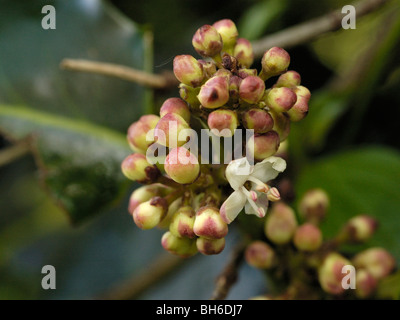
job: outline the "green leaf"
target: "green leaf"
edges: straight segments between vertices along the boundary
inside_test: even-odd
[[[382,246],[388,249],[400,262],[400,241],[398,235],[400,224],[398,217],[400,210],[400,155],[398,151],[381,147],[368,147],[345,152],[323,158],[309,164],[297,178],[295,188],[298,196],[297,201],[310,188],[322,188],[328,192],[331,204],[327,217],[322,227],[324,234],[328,237],[334,236],[348,219],[359,214],[367,214],[376,218],[380,226],[374,237],[369,241],[368,245]]]

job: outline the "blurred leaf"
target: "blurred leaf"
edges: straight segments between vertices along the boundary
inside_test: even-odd
[[[381,299],[392,299],[396,300],[400,299],[400,271],[399,271],[394,274],[384,278],[380,282],[378,286],[377,293],[376,295]]]
[[[386,247],[400,262],[400,241],[398,237],[398,231],[400,227],[400,221],[398,217],[400,210],[400,153],[391,149],[379,147],[367,147],[326,157],[311,163],[301,172],[297,179],[295,189],[298,195],[297,200],[310,188],[321,188],[327,191],[330,197],[331,206],[322,228],[328,237],[334,236],[348,219],[356,215],[363,214],[371,215],[379,221],[380,227],[375,235],[368,244]]]

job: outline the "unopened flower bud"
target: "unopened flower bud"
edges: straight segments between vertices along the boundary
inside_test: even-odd
[[[196,241],[196,245],[199,252],[205,255],[213,255],[221,253],[225,247],[225,238],[213,239],[206,238],[202,237],[198,237]]]
[[[191,106],[195,108],[197,108],[201,105],[197,97],[200,91],[200,87],[195,88],[181,83],[179,85],[179,94],[181,98],[185,101]]]
[[[155,181],[159,174],[159,169],[155,166],[149,163],[144,155],[137,153],[128,156],[122,161],[121,167],[123,174],[129,179],[134,181],[143,182],[148,182]]]
[[[248,103],[253,104],[257,103],[262,97],[264,93],[265,89],[265,84],[263,80],[256,76],[248,76],[242,80],[239,90],[239,95],[242,100]]]
[[[276,261],[276,255],[273,249],[266,243],[262,241],[254,241],[246,247],[245,254],[245,259],[248,264],[256,268],[263,269],[269,269],[275,265]]]
[[[217,68],[214,62],[210,61],[206,61],[202,59],[199,59],[198,62],[202,64],[203,69],[206,80],[207,79],[211,78],[217,72]]]
[[[272,129],[274,125],[274,121],[270,114],[266,111],[261,109],[255,108],[253,108],[243,113],[242,117],[242,121],[243,125],[246,129],[253,129],[255,133],[265,133],[271,130],[273,130]]]
[[[265,52],[261,62],[262,64],[262,70],[259,76],[264,80],[277,75],[284,73],[287,69],[290,63],[290,57],[287,51],[278,47],[274,47]]]
[[[229,78],[229,95],[232,100],[233,101],[237,102],[239,98],[239,89],[242,79],[239,77],[235,75],[234,75]]]
[[[170,98],[166,100],[165,100],[160,109],[160,116],[163,117],[167,114],[170,113],[178,114],[179,115],[188,123],[190,122],[191,113],[186,103],[182,99],[178,98]]]
[[[284,87],[279,87],[271,89],[266,99],[266,103],[269,108],[275,112],[280,113],[289,111],[293,107],[297,100],[297,95],[292,89]]]
[[[291,241],[295,232],[297,227],[297,223],[294,211],[289,206],[282,202],[278,202],[273,205],[270,213],[267,218],[265,226],[265,233],[268,238],[273,242],[277,244],[285,244]]]
[[[145,154],[148,146],[154,142],[154,139],[149,139],[149,142],[146,138],[147,132],[155,128],[157,124],[160,119],[157,115],[143,115],[138,121],[133,123],[128,129],[127,135],[127,139],[130,146],[134,151],[140,153]]]
[[[324,291],[331,294],[335,295],[339,295],[344,293],[345,289],[342,284],[343,277],[347,274],[346,273],[342,273],[343,267],[352,264],[348,260],[336,252],[332,252],[326,256],[318,270],[318,278],[321,286]]]
[[[222,49],[223,45],[221,36],[218,32],[213,26],[209,25],[204,25],[196,31],[194,35],[192,40],[192,44],[195,49],[201,56],[208,57],[214,57],[220,53]]]
[[[286,87],[290,88],[295,87],[300,85],[301,81],[301,77],[299,73],[295,71],[287,71],[279,77],[274,87]]]
[[[307,116],[309,108],[308,103],[311,96],[310,92],[306,87],[302,86],[298,86],[294,88],[293,89],[297,96],[297,100],[296,102],[293,106],[287,113],[291,121],[295,122],[299,121],[303,119]]]
[[[215,76],[209,79],[201,88],[199,93],[197,97],[203,107],[207,108],[212,109],[220,107],[224,105],[228,102],[229,98],[229,83],[227,77],[223,76]]]
[[[218,21],[213,24],[213,26],[218,32],[221,36],[223,44],[223,50],[228,53],[231,54],[233,50],[234,45],[235,46],[238,35],[238,31],[235,24],[232,20],[228,19],[224,19]]]
[[[178,183],[183,184],[190,184],[196,180],[200,173],[200,166],[197,157],[184,147],[179,147],[177,148],[171,149],[165,161],[164,168],[169,177]]]
[[[164,249],[173,254],[183,257],[188,257],[192,256],[197,253],[196,243],[195,239],[176,237],[172,233],[168,231],[162,236],[161,243]]]
[[[395,260],[391,254],[386,250],[382,248],[378,247],[374,247],[363,251],[359,253],[353,258],[354,266],[357,268],[363,268],[367,270],[375,279],[379,280],[385,277],[391,273],[395,267]]]
[[[294,243],[297,248],[302,251],[314,251],[320,248],[322,241],[322,233],[319,228],[314,225],[310,223],[305,223],[297,228],[294,237]]]
[[[195,219],[195,212],[192,207],[188,206],[184,206],[180,208],[174,215],[171,221],[169,229],[172,234],[178,237],[184,237],[193,238],[196,236],[193,230],[194,223]]]
[[[275,154],[279,148],[280,142],[278,133],[274,131],[270,131],[262,134],[256,134],[250,137],[247,144],[247,147],[249,154],[253,155],[255,160],[261,161]]]
[[[365,299],[371,297],[377,287],[377,281],[367,270],[363,269],[358,269],[356,275],[356,283],[355,294],[358,298]]]
[[[179,114],[173,113],[167,113],[160,119],[155,128],[154,134],[156,138],[157,143],[164,146],[171,147],[181,146],[187,142],[187,141],[179,139],[179,136],[182,131],[190,128],[188,124]]]
[[[173,65],[173,71],[177,79],[181,82],[187,85],[194,87],[200,86],[204,78],[204,73],[203,69],[202,64],[197,61],[193,56],[189,55],[179,55],[174,58]]]
[[[316,188],[318,189],[311,189],[306,192],[301,199],[299,205],[298,210],[301,217],[307,221],[312,223],[317,224],[322,221],[325,217],[327,210],[329,206],[329,198],[327,194],[324,190]]]
[[[148,201],[142,203],[138,206],[136,208],[133,212],[133,218],[136,225],[140,228],[145,230],[153,228],[158,225],[165,215],[167,211],[167,203],[165,199],[157,196],[152,198]]]
[[[238,38],[236,44],[233,54],[236,58],[240,65],[245,68],[249,68],[253,63],[254,59],[254,54],[252,46],[249,40],[248,40],[244,38]]]
[[[257,76],[257,69],[253,69],[244,68],[237,70],[237,75],[242,79],[243,79],[249,76]]]
[[[222,136],[229,137],[233,136],[235,130],[238,126],[238,121],[237,117],[236,112],[232,110],[223,109],[219,109],[210,113],[207,120],[209,128],[210,128],[212,133],[218,136]]]
[[[366,241],[370,239],[376,230],[378,226],[377,221],[373,218],[367,215],[361,215],[354,217],[348,221],[344,227],[343,231],[343,235],[345,236],[348,241],[357,243]]]
[[[287,114],[285,113],[278,113],[271,111],[269,112],[274,122],[273,130],[277,132],[279,136],[281,142],[285,141],[289,135],[291,127],[291,123],[289,118]]]
[[[162,229],[166,229],[170,227],[169,226],[175,214],[182,205],[182,197],[175,200],[170,204],[169,203],[168,209],[166,215],[161,221],[158,226],[158,227]]]
[[[197,236],[206,238],[211,239],[219,239],[223,238],[227,235],[228,231],[228,227],[221,217],[218,208],[211,206],[203,206],[196,212],[196,216],[194,226],[194,231]]]
[[[140,187],[133,191],[130,197],[129,202],[128,211],[131,215],[138,205],[144,202],[149,200],[154,197],[158,195],[164,195],[168,192],[167,191],[169,188],[162,186],[158,184],[151,184],[153,185],[148,185]]]

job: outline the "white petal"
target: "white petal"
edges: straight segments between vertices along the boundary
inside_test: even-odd
[[[276,178],[279,173],[283,172],[286,168],[286,162],[284,159],[277,157],[273,157],[273,156],[263,160],[262,162],[258,163],[254,166],[254,170],[250,175],[264,182],[266,182]]]
[[[226,223],[231,223],[237,216],[243,208],[245,204],[247,199],[245,195],[240,191],[235,191],[230,195],[222,205],[220,209],[220,214],[223,219]]]
[[[252,167],[246,158],[244,158],[246,157],[231,161],[227,167],[225,173],[227,179],[231,186],[235,191],[239,189],[246,182],[248,177],[251,173],[253,168]]]

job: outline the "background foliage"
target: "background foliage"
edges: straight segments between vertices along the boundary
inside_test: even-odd
[[[99,297],[138,275],[164,251],[160,245],[161,230],[143,231],[136,228],[126,210],[129,193],[136,187],[123,178],[119,168],[121,160],[130,152],[125,139],[126,128],[142,114],[150,110],[156,112],[165,98],[178,95],[177,89],[152,92],[136,84],[102,76],[64,71],[59,68],[60,61],[67,57],[116,63],[157,73],[172,69],[172,58],[179,54],[195,54],[190,39],[197,28],[223,18],[236,21],[240,35],[253,40],[345,5],[347,1],[278,0],[170,1],[157,0],[139,1],[116,0],[110,1],[87,0],[27,1],[0,0],[0,26],[0,153],[19,141],[28,139],[33,152],[0,168],[0,299],[79,299]],[[379,232],[370,244],[384,246],[400,261],[400,199],[400,147],[397,125],[400,114],[400,5],[391,0],[383,9],[357,20],[357,30],[342,30],[324,35],[313,41],[288,50],[292,58],[291,69],[301,72],[303,82],[313,93],[308,118],[292,127],[289,154],[289,171],[299,197],[309,188],[322,187],[328,191],[333,202],[323,231],[332,236],[349,217],[363,212],[375,216],[380,222]],[[223,254],[213,257],[198,256],[186,261],[167,277],[137,296],[144,299],[208,299],[211,295],[215,279],[229,258],[229,252],[241,238],[233,226]],[[261,272],[242,264],[239,280],[229,295],[229,299],[245,299],[267,291]],[[54,265],[57,271],[57,290],[41,290],[41,267],[47,264]],[[53,4],[57,11],[57,30],[41,29],[41,7],[46,4]],[[397,292],[388,294],[394,297],[400,293],[399,286],[393,285]]]

